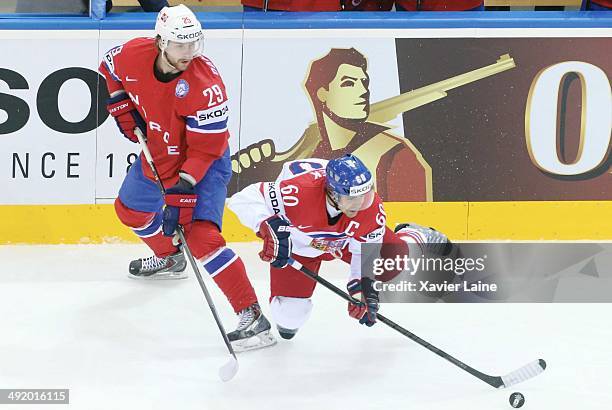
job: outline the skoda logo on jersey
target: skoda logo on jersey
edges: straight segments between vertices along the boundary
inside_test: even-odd
[[[175,94],[178,98],[183,98],[188,94],[189,90],[189,84],[184,79],[180,79],[176,85]]]

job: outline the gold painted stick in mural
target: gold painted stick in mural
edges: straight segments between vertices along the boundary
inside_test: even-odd
[[[511,69],[516,67],[514,60],[509,54],[501,55],[496,63],[432,84],[372,104],[368,121],[372,122],[383,123],[390,121],[402,113],[419,107],[447,96],[447,91]],[[277,153],[271,161],[275,162],[283,162],[300,158],[306,158],[310,156],[321,139],[318,128],[316,123],[310,125],[296,144],[286,151]]]
[[[372,104],[369,119],[369,121],[384,123],[393,119],[403,112],[409,111],[445,97],[447,96],[446,91],[477,81],[513,68],[516,66],[514,60],[507,54],[500,57],[495,64],[489,65],[436,83],[403,93],[403,94]]]
[[[432,84],[371,104],[368,118],[364,119],[364,123],[374,123],[383,124],[392,120],[403,113],[443,98],[447,96],[448,91],[508,70],[516,66],[514,61],[508,53],[500,57],[496,63]],[[262,175],[273,174],[272,168],[281,166],[286,161],[310,157],[322,141],[320,128],[324,125],[316,122],[310,124],[296,143],[290,148],[283,152],[276,152],[273,140],[269,139],[263,140],[241,150],[232,157],[232,168],[234,173],[243,175],[243,181],[255,180]],[[407,138],[399,139],[394,136],[391,148],[402,142],[424,162],[421,155]],[[386,152],[379,152],[376,156],[380,157]],[[425,164],[424,167],[431,173],[429,166]],[[249,176],[243,174],[245,170]]]

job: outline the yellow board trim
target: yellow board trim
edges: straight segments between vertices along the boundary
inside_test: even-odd
[[[469,207],[469,230],[467,238],[471,240],[494,239],[525,240],[612,240],[612,201],[564,201],[528,202],[470,202]]]
[[[434,227],[456,240],[612,240],[612,201],[546,201],[526,202],[390,202],[385,204],[389,227],[401,222],[412,222]],[[0,205],[0,244],[48,244],[135,243],[140,240],[117,220],[113,205]],[[255,241],[255,235],[240,223],[235,214],[228,210],[224,217],[224,236],[228,242]]]

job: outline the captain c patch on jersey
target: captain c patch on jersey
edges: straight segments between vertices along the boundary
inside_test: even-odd
[[[227,120],[229,108],[228,107],[227,100],[223,104],[204,110],[197,111],[197,120],[199,126],[207,125]]]

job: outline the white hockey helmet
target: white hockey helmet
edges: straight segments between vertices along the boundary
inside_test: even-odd
[[[164,51],[170,44],[170,42],[177,43],[196,43],[201,47],[203,40],[202,26],[195,15],[189,8],[182,4],[171,7],[164,7],[158,14],[155,27],[155,33],[160,39],[160,48]]]

